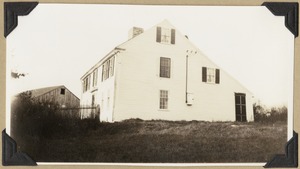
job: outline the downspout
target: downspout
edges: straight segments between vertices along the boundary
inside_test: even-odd
[[[197,51],[187,50],[186,53],[187,51],[186,60],[186,90],[185,88],[186,92],[185,90],[186,94],[185,92],[186,98],[186,103],[188,103],[188,74],[189,66],[188,68],[189,64],[189,59],[188,61],[189,57],[188,52],[190,52],[190,54],[195,54],[193,55],[197,54]],[[192,104],[187,104],[190,105]]]
[[[188,55],[186,55],[186,90],[185,88],[186,101],[185,101],[187,104],[187,98],[188,92],[187,94],[188,82]]]

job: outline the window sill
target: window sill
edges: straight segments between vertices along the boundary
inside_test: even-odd
[[[167,109],[158,109],[158,111],[162,111],[169,112],[171,110]]]
[[[221,83],[209,82],[203,82],[206,84],[213,84],[217,85]]]
[[[170,42],[171,43],[161,42],[157,42],[157,43],[165,45],[176,45],[174,44],[173,44]]]

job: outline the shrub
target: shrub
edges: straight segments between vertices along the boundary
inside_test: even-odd
[[[28,153],[34,156],[38,156],[44,149],[43,143],[47,142],[47,140],[60,138],[67,137],[79,136],[83,135],[88,131],[97,129],[100,120],[94,119],[85,119],[81,120],[78,114],[79,112],[76,108],[74,113],[78,115],[70,115],[71,113],[61,109],[57,103],[49,102],[39,102],[32,98],[31,92],[25,92],[16,96],[12,99],[11,106],[11,135],[13,139],[17,142],[19,151],[23,151]]]
[[[254,119],[257,122],[263,122],[272,123],[279,122],[283,122],[287,123],[287,115],[288,111],[286,106],[278,107],[273,107],[270,109],[266,109],[264,106],[258,105],[255,103],[254,105],[253,103]]]

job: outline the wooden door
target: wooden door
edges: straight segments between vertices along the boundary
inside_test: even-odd
[[[243,93],[235,93],[235,103],[236,117],[236,121],[245,122],[247,121],[246,114],[246,95]]]

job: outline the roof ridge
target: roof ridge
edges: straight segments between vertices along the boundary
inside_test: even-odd
[[[30,91],[32,93],[32,97],[37,97],[50,92],[56,89],[62,87],[63,87],[67,88],[63,85],[59,85],[57,86],[53,86],[40,88],[28,90],[26,91]]]
[[[136,38],[130,38],[123,42],[118,45],[117,45],[109,52],[95,64],[82,75],[80,79],[82,79],[92,72],[89,71],[91,71],[99,64],[103,61],[108,57],[112,55],[109,55],[114,52],[112,51],[118,50],[116,51],[120,50],[120,46],[121,46],[129,42],[130,41],[131,41]],[[160,22],[154,25],[147,29],[142,33],[138,35],[136,36],[138,36],[151,29],[154,27],[155,27],[160,24],[166,22],[171,25],[171,26],[175,28],[175,26],[170,23],[167,19],[165,19]]]

